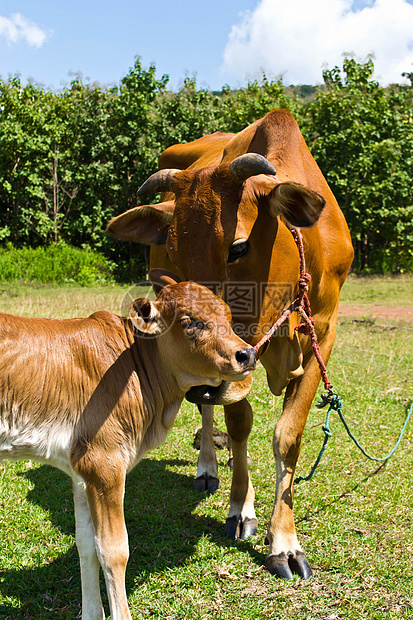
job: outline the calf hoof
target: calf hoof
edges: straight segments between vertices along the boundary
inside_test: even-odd
[[[198,491],[203,492],[214,493],[218,489],[219,485],[219,479],[215,477],[209,476],[206,472],[200,476],[196,478],[194,483],[195,487]]]
[[[283,552],[277,555],[273,554],[266,557],[266,565],[269,572],[276,577],[284,579],[292,579],[294,573],[299,575],[303,579],[309,579],[312,575],[311,569],[305,557],[304,553],[298,552],[294,555],[287,555]]]
[[[251,518],[245,517],[243,520],[241,516],[232,516],[234,517],[227,518],[225,526],[225,534],[230,538],[234,540],[237,539],[245,540],[254,535],[257,534],[258,528],[258,522],[256,518]]]

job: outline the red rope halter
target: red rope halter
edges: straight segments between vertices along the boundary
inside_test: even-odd
[[[303,321],[294,329],[310,336],[313,351],[319,365],[325,389],[332,390],[332,385],[328,380],[326,367],[323,361],[314,325],[314,321],[311,316],[311,312],[309,300],[307,294],[309,282],[311,278],[310,274],[306,272],[305,259],[303,244],[303,239],[301,233],[298,229],[291,229],[294,238],[298,248],[300,257],[300,276],[298,286],[298,293],[296,299],[282,312],[280,316],[263,337],[253,348],[257,351],[266,342],[270,339],[277,330],[288,318],[294,311],[299,313]]]

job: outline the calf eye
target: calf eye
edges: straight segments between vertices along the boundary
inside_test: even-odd
[[[233,262],[246,254],[248,250],[249,244],[247,240],[239,240],[234,242],[230,248],[227,263]]]
[[[193,337],[205,328],[205,324],[203,321],[193,318],[185,316],[180,319],[180,324],[183,329],[188,337]]]

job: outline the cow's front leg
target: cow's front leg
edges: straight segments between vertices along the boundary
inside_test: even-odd
[[[245,539],[257,533],[258,524],[254,508],[254,490],[249,476],[247,444],[249,434],[252,428],[253,416],[250,404],[245,399],[237,403],[224,406],[226,425],[231,441],[233,460],[233,473],[231,490],[229,515],[226,521],[225,531],[228,537]]]
[[[292,578],[295,572],[305,579],[313,575],[303,550],[298,541],[295,528],[293,509],[293,488],[296,466],[301,446],[304,429],[310,408],[320,380],[320,371],[316,360],[311,353],[306,356],[306,362],[304,366],[304,375],[290,382],[285,395],[283,412],[276,426],[273,439],[273,449],[276,462],[276,489],[274,506],[267,533],[267,540],[269,544],[269,550],[266,560],[267,568],[272,574],[282,578]],[[331,333],[329,338],[326,337],[321,348],[324,360],[327,362],[334,337]]]
[[[132,620],[127,601],[125,585],[125,573],[129,555],[127,531],[124,518],[123,503],[125,475],[114,474],[113,470],[107,472],[99,470],[95,480],[87,482],[86,491],[95,531],[95,545],[100,564],[104,573],[112,620]]]
[[[99,570],[100,568],[95,545],[95,534],[85,490],[85,483],[81,480],[73,480],[73,492],[75,509],[76,531],[76,542],[80,560],[82,595],[82,620],[104,620],[105,616],[101,599],[99,581]]]
[[[202,430],[200,444],[200,450],[198,458],[197,470],[197,474],[195,482],[195,488],[200,491],[207,491],[212,494],[219,488],[218,466],[213,438],[213,419],[214,407],[211,405],[201,405],[199,407],[202,417]]]

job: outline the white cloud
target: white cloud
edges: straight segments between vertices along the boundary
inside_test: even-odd
[[[7,18],[0,15],[0,39],[4,37],[9,44],[16,43],[23,40],[29,45],[35,47],[40,48],[47,38],[47,34],[39,26],[27,19],[19,13],[16,13]]]
[[[413,70],[413,5],[407,0],[374,0],[359,10],[351,7],[358,5],[351,0],[261,0],[254,11],[242,14],[240,23],[232,27],[224,54],[223,74],[231,74],[243,80],[247,76],[256,76],[261,69],[271,76],[283,74],[285,83],[318,83],[322,81],[322,68],[327,65],[330,69],[335,65],[341,66],[344,53],[354,54],[356,58],[364,60],[371,52],[375,58],[375,77],[384,84],[403,81],[400,73]]]

